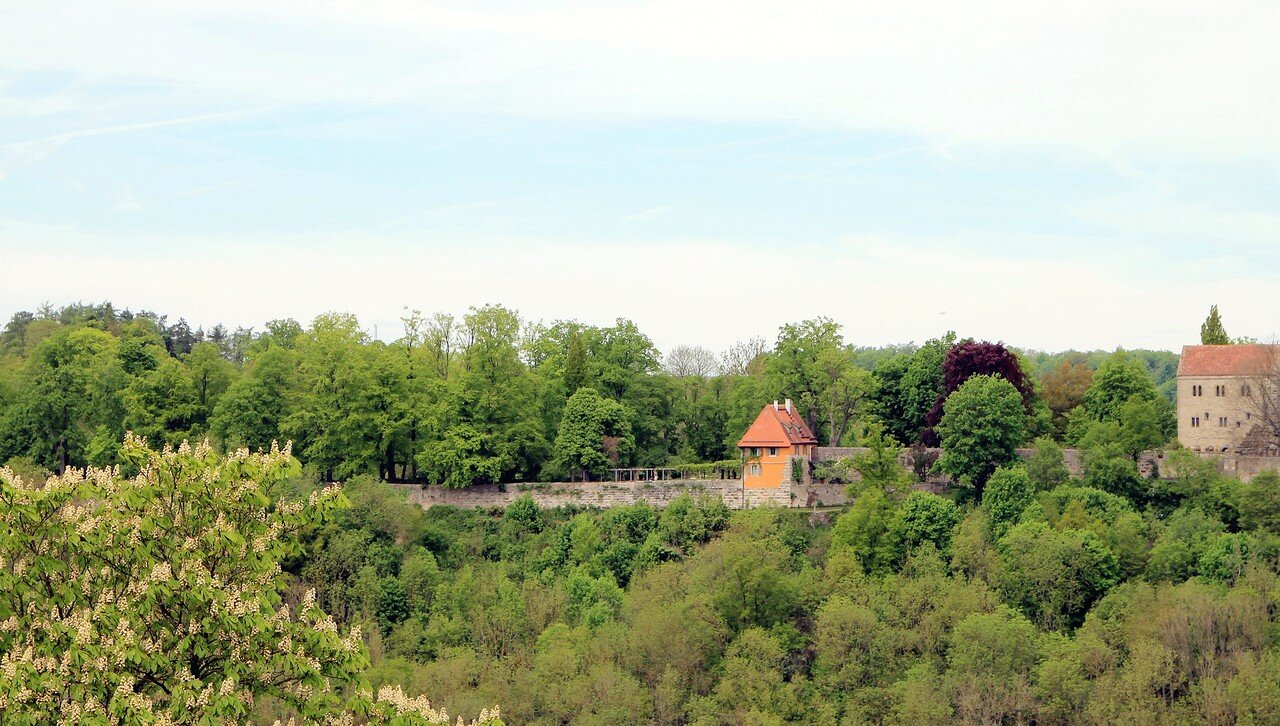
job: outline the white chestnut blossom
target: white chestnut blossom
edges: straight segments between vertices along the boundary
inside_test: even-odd
[[[335,622],[317,605],[314,591],[289,604],[279,560],[295,547],[299,531],[346,502],[337,487],[313,492],[306,502],[277,501],[274,485],[299,471],[288,444],[262,454],[241,450],[220,457],[206,442],[151,451],[141,439],[128,436],[122,453],[136,476],[123,477],[118,468],[71,470],[43,482],[27,483],[5,467],[0,472],[0,668],[0,724],[249,722],[256,696],[273,695],[297,713],[300,723],[367,723],[448,724],[448,714],[396,689],[383,689],[375,696],[359,684],[369,659],[357,631],[341,634]],[[497,710],[482,713],[479,724],[501,724]]]

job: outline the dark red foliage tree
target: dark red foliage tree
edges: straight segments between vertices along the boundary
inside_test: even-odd
[[[929,446],[938,446],[938,438],[933,429],[941,420],[944,402],[949,395],[973,375],[998,375],[1011,383],[1021,394],[1026,411],[1031,414],[1034,385],[1022,368],[1017,356],[1000,342],[964,340],[951,347],[947,353],[943,365],[943,390],[926,418],[927,429],[922,433],[922,441]]]

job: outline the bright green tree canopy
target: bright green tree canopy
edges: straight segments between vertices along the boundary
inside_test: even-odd
[[[938,427],[943,453],[936,466],[965,485],[974,487],[979,495],[988,478],[997,467],[1015,460],[1016,449],[1023,441],[1026,432],[1027,418],[1021,395],[1011,383],[998,376],[972,376],[946,399],[941,423]]]

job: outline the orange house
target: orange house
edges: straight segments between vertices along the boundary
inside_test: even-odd
[[[790,462],[793,457],[800,457],[807,461],[811,459],[817,440],[797,412],[789,398],[782,404],[776,401],[765,406],[738,444],[743,456],[743,487],[756,488],[777,487],[790,478]]]

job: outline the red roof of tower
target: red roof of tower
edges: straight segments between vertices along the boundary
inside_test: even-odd
[[[1277,346],[1261,344],[1240,344],[1236,345],[1199,345],[1183,346],[1177,372],[1177,376],[1257,376],[1275,367],[1280,360],[1280,350]]]
[[[794,405],[788,406],[775,402],[766,405],[738,443],[738,447],[776,447],[817,444],[817,440],[796,411]]]

